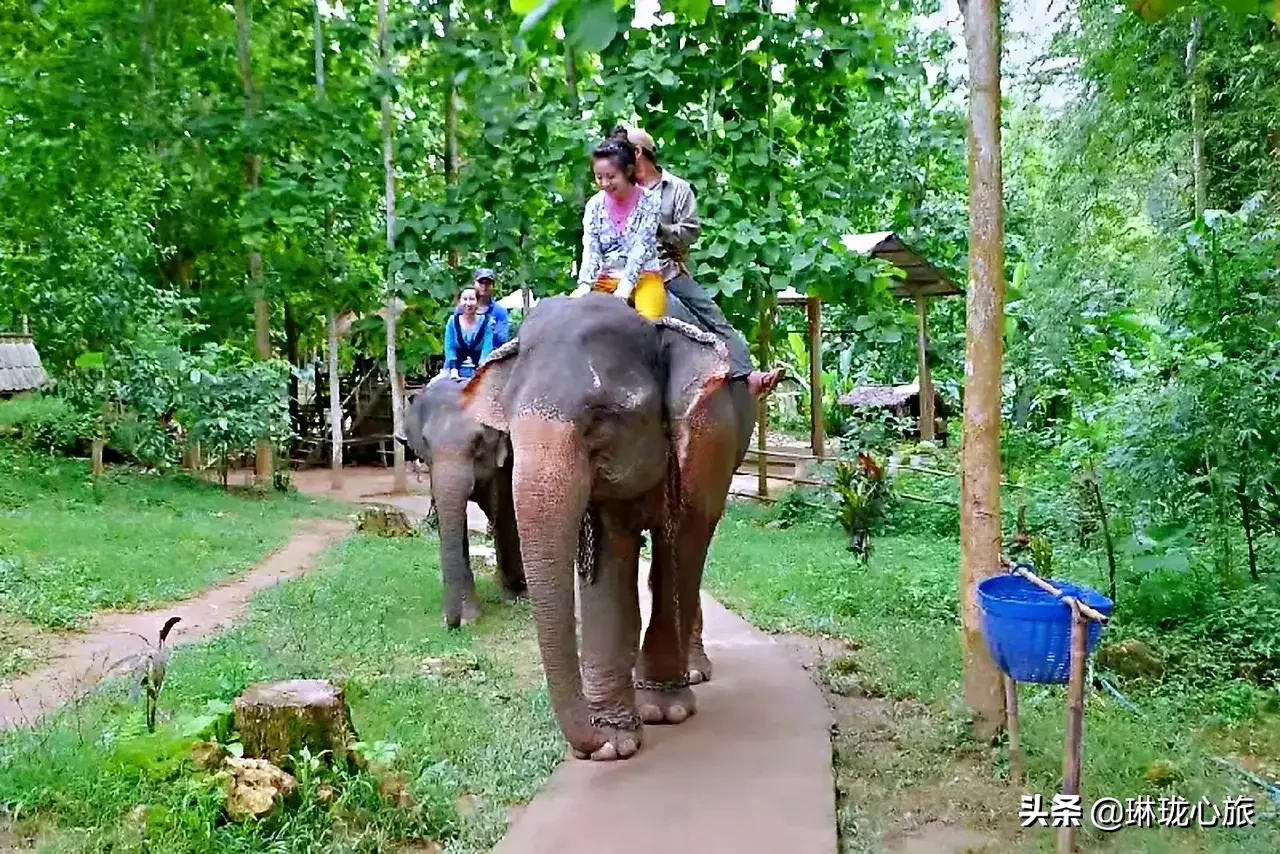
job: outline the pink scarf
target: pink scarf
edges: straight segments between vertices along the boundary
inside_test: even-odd
[[[630,215],[637,205],[643,192],[639,186],[634,186],[630,199],[618,201],[611,195],[605,194],[605,205],[606,213],[618,232],[623,231]]]

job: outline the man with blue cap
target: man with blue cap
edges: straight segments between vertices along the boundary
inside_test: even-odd
[[[477,314],[488,314],[492,325],[493,345],[495,349],[508,341],[509,335],[509,312],[493,299],[493,289],[496,279],[495,270],[488,268],[478,268],[473,275],[473,284],[477,298]],[[462,312],[460,307],[455,309],[455,314]]]

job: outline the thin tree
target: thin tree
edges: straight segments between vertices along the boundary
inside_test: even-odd
[[[395,181],[393,145],[393,116],[392,111],[390,37],[388,23],[387,0],[379,0],[377,13],[379,60],[384,89],[381,104],[381,123],[383,142],[387,252],[387,294],[385,315],[387,364],[392,405],[394,436],[403,436],[403,406],[397,364],[396,332],[398,316],[403,306],[393,290],[392,258],[395,247]],[[404,447],[400,442],[392,440],[393,456],[393,494],[408,494]]]
[[[246,125],[252,124],[256,111],[256,92],[252,77],[250,45],[251,19],[247,0],[235,0],[234,7],[237,29],[239,69],[244,89]],[[269,305],[266,298],[261,252],[254,248],[249,253],[250,286],[255,297],[255,335],[257,355],[260,360],[271,359],[270,324]],[[258,440],[255,475],[258,485],[270,485],[273,477],[273,448],[270,440]],[[245,183],[251,197],[259,187],[261,163],[260,155],[251,151],[246,153]]]
[[[975,587],[984,578],[998,571],[1001,546],[1000,448],[1004,294],[1003,197],[1001,162],[1000,64],[1000,0],[960,0],[964,16],[970,78],[968,98],[968,161],[970,228],[960,525],[961,545],[960,591],[963,638],[964,697],[971,710],[974,735],[983,740],[994,737],[1005,724],[1005,700],[1002,675],[985,647]]]
[[[456,192],[459,177],[460,163],[458,133],[458,105],[457,68],[451,58],[457,54],[450,52],[450,60],[447,64],[447,74],[449,81],[445,99],[445,136],[444,159],[446,185],[450,194]],[[450,6],[446,4],[443,14],[443,41],[446,46],[452,47],[452,16]],[[450,248],[447,255],[448,263],[451,268],[456,268],[459,263],[459,254],[456,248]]]
[[[1204,105],[1199,56],[1203,30],[1203,17],[1197,14],[1191,22],[1191,32],[1186,51],[1186,69],[1189,80],[1192,141],[1192,164],[1194,191],[1194,211],[1197,218],[1202,217],[1207,207],[1207,170],[1204,150],[1205,138]]]
[[[331,304],[327,314],[327,329],[328,333],[327,352],[329,392],[329,416],[331,431],[331,489],[337,491],[343,488],[343,435],[341,393],[338,369],[338,352],[339,342],[337,312],[335,306]],[[319,0],[313,6],[313,37],[316,98],[318,104],[323,104],[326,98],[325,81],[325,44]],[[325,216],[324,244],[325,276],[331,275],[332,245],[332,231],[335,209],[329,204]]]

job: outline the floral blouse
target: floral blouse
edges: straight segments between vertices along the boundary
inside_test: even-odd
[[[630,214],[622,231],[617,229],[606,211],[604,191],[597,192],[586,204],[583,220],[583,256],[578,278],[579,285],[593,285],[602,274],[606,273],[618,279],[618,288],[624,292],[632,290],[641,274],[647,272],[659,273],[661,268],[658,255],[656,234],[661,215],[661,196],[646,189]]]

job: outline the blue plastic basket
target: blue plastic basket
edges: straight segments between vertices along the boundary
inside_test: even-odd
[[[988,651],[1002,671],[1017,681],[1036,683],[1064,683],[1069,680],[1072,613],[1068,605],[1018,574],[991,576],[978,584],[978,597]],[[1050,579],[1048,583],[1109,617],[1113,606],[1112,601],[1097,591],[1057,579]],[[1087,653],[1092,653],[1098,642],[1104,625],[1090,619],[1087,632]]]

